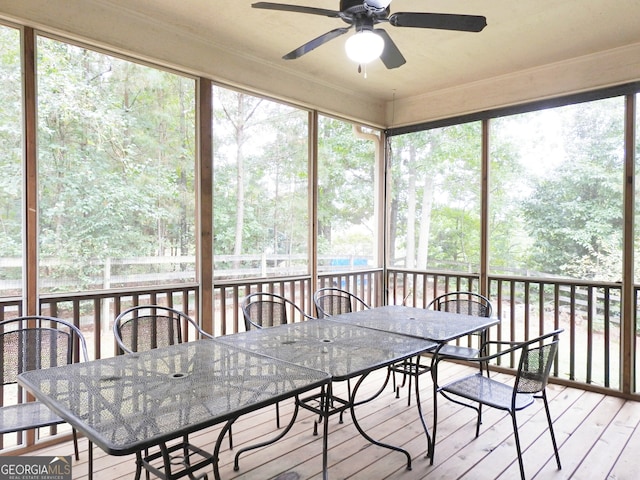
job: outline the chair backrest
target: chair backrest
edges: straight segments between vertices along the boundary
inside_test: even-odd
[[[515,392],[534,394],[542,391],[547,385],[552,365],[555,359],[558,347],[559,335],[563,330],[559,329],[531,340],[523,344],[520,359],[518,370],[514,387]]]
[[[246,296],[242,303],[242,308],[246,329],[270,327],[289,323],[290,319],[293,319],[295,315],[302,319],[311,319],[312,317],[303,312],[301,308],[291,301],[280,295],[272,293],[262,292],[256,292]]]
[[[358,309],[367,309],[371,307],[359,297],[347,291],[334,287],[320,288],[315,292],[313,297],[316,308],[318,318],[323,318],[326,316],[332,316],[351,312]]]
[[[188,340],[188,330],[189,326],[193,327],[196,335],[200,338],[211,338],[211,336],[202,330],[194,320],[184,313],[169,307],[157,305],[141,305],[127,309],[117,316],[113,326],[114,336],[119,347],[124,353],[140,352],[184,342]]]
[[[463,314],[484,317],[491,317],[493,308],[489,299],[477,293],[471,292],[461,291],[459,292],[450,292],[439,296],[432,300],[427,307],[439,311]]]
[[[70,364],[75,360],[87,361],[88,357],[85,338],[78,327],[64,320],[46,316],[24,316],[0,322],[0,350],[2,371],[0,373],[2,385],[15,384],[20,373],[32,370],[43,369]]]

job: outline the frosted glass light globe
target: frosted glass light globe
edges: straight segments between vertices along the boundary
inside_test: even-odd
[[[356,33],[347,39],[345,46],[347,56],[353,61],[360,64],[366,64],[380,57],[384,48],[384,41],[382,37],[369,30],[363,30]]]
[[[391,0],[366,0],[366,4],[372,7],[383,10],[387,8],[391,2]]]

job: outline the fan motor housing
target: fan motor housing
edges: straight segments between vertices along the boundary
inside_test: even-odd
[[[340,11],[343,12],[348,13],[355,16],[362,15],[382,17],[383,18],[388,15],[389,11],[389,6],[384,11],[378,12],[372,9],[367,7],[364,0],[340,0]]]

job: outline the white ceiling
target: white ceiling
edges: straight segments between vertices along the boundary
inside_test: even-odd
[[[325,107],[331,112],[353,112],[353,117],[367,119],[378,125],[390,125],[389,107],[407,110],[406,121],[431,115],[444,115],[455,111],[461,113],[522,101],[535,96],[551,96],[640,78],[640,0],[391,0],[391,12],[459,13],[486,16],[488,25],[481,33],[474,33],[395,27],[384,23],[375,27],[387,30],[408,62],[399,68],[387,70],[380,60],[368,65],[366,79],[346,56],[344,46],[348,33],[295,60],[282,60],[283,55],[325,32],[346,25],[342,20],[313,15],[251,8],[251,0],[0,0],[0,17],[5,11],[11,18],[30,19],[36,27],[51,26],[56,32],[69,32],[132,52],[142,52],[147,58],[164,60],[168,64],[187,66],[191,71],[276,96]],[[338,10],[339,0],[283,0],[278,2]],[[588,66],[575,60],[590,57]],[[551,68],[564,63],[563,69]],[[435,92],[445,92],[436,99]]]
[[[293,70],[296,74],[365,93],[371,97],[390,100],[395,92],[397,98],[411,97],[430,91],[467,83],[640,42],[640,0],[392,0],[390,12],[418,12],[459,13],[486,16],[488,25],[481,33],[475,33],[396,27],[382,23],[377,28],[385,28],[408,61],[398,69],[387,70],[379,60],[369,65],[366,79],[357,72],[357,66],[346,57],[343,46],[350,32],[295,60],[282,60],[282,55],[331,29],[346,26],[342,20],[313,15],[251,8],[252,0],[108,0],[113,4],[154,17],[191,32],[222,48],[260,59],[280,68]],[[278,2],[335,10],[339,9],[339,0],[285,0]]]

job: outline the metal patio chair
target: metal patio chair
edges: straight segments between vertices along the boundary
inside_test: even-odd
[[[491,347],[498,348],[498,352],[471,360],[477,362],[486,364],[504,355],[520,354],[517,372],[513,384],[507,384],[485,376],[481,372],[455,380],[443,386],[437,386],[437,391],[450,401],[473,409],[477,411],[476,432],[477,439],[482,419],[482,405],[507,411],[511,417],[521,478],[525,479],[521,448],[516,417],[516,412],[531,406],[536,398],[541,398],[543,402],[558,469],[562,469],[546,394],[546,388],[552,365],[557,354],[559,335],[563,330],[559,329],[524,342],[505,342],[491,341],[484,345],[487,353]],[[437,415],[437,399],[434,403],[434,420],[431,461],[433,465],[436,437]],[[506,347],[502,351],[499,347]]]
[[[333,287],[320,288],[315,292],[313,298],[317,313],[318,318],[323,318],[327,316],[332,316],[364,309],[369,309],[370,307],[366,302],[356,295],[341,289]]]
[[[242,303],[241,307],[245,323],[245,327],[248,332],[253,328],[266,328],[289,323],[296,317],[308,320],[313,318],[305,312],[292,301],[278,294],[263,292],[257,292],[247,295]],[[280,429],[280,420],[279,403],[276,403],[276,426]]]
[[[113,325],[113,332],[118,347],[125,355],[183,343],[189,340],[188,330],[192,329],[197,338],[214,338],[206,332],[190,317],[184,313],[170,307],[158,305],[138,305],[130,308],[120,313],[116,318]],[[140,478],[140,469],[145,466],[147,480],[150,478],[149,467],[152,461],[162,457],[166,454],[178,451],[182,454],[171,458],[171,464],[182,464],[189,466],[191,455],[199,455],[204,456],[205,452],[189,442],[188,435],[184,435],[180,443],[171,447],[161,445],[161,451],[150,455],[147,448],[143,456],[138,451],[136,478]],[[233,449],[232,431],[229,427],[229,448]],[[207,478],[205,473],[201,478]],[[170,476],[170,471],[165,473]]]
[[[121,351],[125,353],[139,352],[181,343],[187,341],[188,337],[187,331],[189,327],[193,328],[195,334],[200,338],[212,338],[212,336],[201,329],[195,321],[187,315],[173,308],[157,305],[140,305],[128,309],[119,314],[114,322],[113,329],[114,336]]]
[[[434,299],[427,305],[427,309],[432,309],[438,311],[485,317],[491,317],[493,309],[490,300],[482,295],[473,292],[461,291],[447,293],[439,296]],[[399,364],[392,366],[392,371],[403,375],[402,385],[396,386],[394,374],[393,383],[396,390],[396,398],[399,398],[399,390],[405,386],[407,378],[409,379],[408,392],[408,406],[411,400],[411,382],[413,378],[431,371],[432,365],[422,363],[419,356],[414,364],[408,360]],[[447,359],[458,360],[467,360],[475,358],[480,354],[480,349],[468,346],[454,345],[447,344],[440,348],[438,352],[439,360]],[[479,346],[486,342],[486,329],[477,333]],[[486,369],[481,363],[480,368]]]
[[[489,299],[478,293],[463,291],[451,292],[438,296],[429,303],[426,307],[438,311],[491,318],[493,310],[492,304]],[[438,354],[440,359],[449,359],[466,360],[475,358],[481,353],[479,348],[455,345],[445,345],[440,350]],[[479,346],[487,342],[487,331],[486,329],[476,333],[479,337]]]
[[[275,326],[289,323],[297,317],[300,320],[314,319],[310,315],[306,314],[300,307],[290,300],[278,294],[265,292],[255,292],[245,297],[241,306],[245,323],[245,327],[247,331],[253,328],[262,328]]]
[[[2,386],[16,384],[18,375],[23,372],[38,369],[43,369],[70,364],[75,360],[88,361],[86,342],[79,328],[64,320],[52,317],[38,315],[20,317],[0,322],[0,357]],[[64,423],[66,422],[39,401],[25,401],[14,405],[0,407],[0,434],[20,432]],[[75,459],[79,460],[78,440],[76,430],[72,428]],[[91,444],[89,444],[89,455],[91,455]]]

